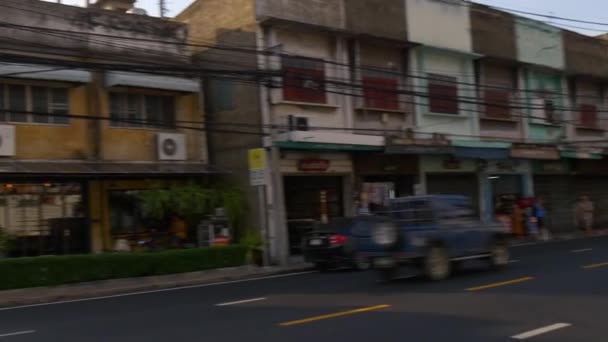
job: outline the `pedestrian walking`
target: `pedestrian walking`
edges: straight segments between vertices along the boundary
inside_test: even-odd
[[[586,232],[587,235],[592,235],[593,225],[594,204],[587,194],[580,196],[579,200],[576,206],[576,215],[578,227]]]
[[[545,241],[550,239],[550,234],[548,229],[546,225],[547,219],[547,211],[544,205],[544,200],[542,197],[538,197],[535,201],[533,208],[533,216],[535,217],[536,225],[538,229],[540,238]]]

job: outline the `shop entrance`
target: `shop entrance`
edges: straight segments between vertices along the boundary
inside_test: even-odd
[[[284,178],[284,194],[287,219],[290,248],[291,255],[296,255],[301,253],[301,246],[302,236],[313,229],[321,220],[322,216],[326,215],[327,219],[344,216],[343,183],[343,177],[323,176],[288,176]]]
[[[509,227],[514,233],[521,234],[523,229],[523,212],[516,211],[516,207],[523,194],[523,181],[521,175],[490,175],[488,178],[490,182],[491,199],[492,203],[491,207],[494,211],[494,216],[498,221],[503,223],[505,227]]]

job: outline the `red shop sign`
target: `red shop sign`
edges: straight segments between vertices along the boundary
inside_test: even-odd
[[[298,171],[319,172],[323,172],[328,170],[330,165],[330,161],[325,159],[303,159],[298,161]]]

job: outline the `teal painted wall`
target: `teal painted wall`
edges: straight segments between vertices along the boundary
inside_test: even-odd
[[[530,117],[534,115],[534,111],[531,107],[535,106],[533,100],[535,97],[533,91],[548,91],[560,94],[565,92],[562,85],[562,76],[559,74],[542,72],[535,70],[526,70],[525,75],[526,97],[527,113]],[[562,126],[546,125],[533,123],[528,120],[529,127],[528,134],[528,138],[541,141],[552,140],[559,138],[565,128]],[[564,101],[563,96],[555,96],[552,98],[556,108],[564,107]],[[557,111],[557,121],[564,118],[564,111]]]

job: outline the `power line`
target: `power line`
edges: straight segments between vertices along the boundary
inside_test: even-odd
[[[255,50],[239,47],[223,47],[218,45],[206,44],[196,44],[185,42],[178,42],[152,39],[128,37],[94,33],[85,33],[66,30],[50,29],[53,32],[64,32],[77,35],[90,35],[102,37],[126,40],[131,40],[169,44],[174,44],[195,47],[201,47],[210,49],[225,50],[236,52],[250,53],[267,55],[272,55],[282,57],[293,57],[293,55],[282,53],[276,53],[269,51],[263,51]],[[381,72],[407,78],[429,79],[429,77],[412,74],[397,72],[393,70],[376,67],[354,66],[347,64],[333,61],[323,60],[324,63],[347,68],[352,68],[366,71]],[[482,88],[492,89],[513,90],[512,88],[485,84],[478,84],[459,81],[461,82],[453,82],[460,85],[467,85]],[[21,27],[46,31],[50,30],[30,26],[13,24],[7,24],[16,27]],[[603,99],[601,97],[585,95],[578,95],[577,98]],[[129,46],[120,45],[104,42],[102,43],[113,47],[130,48]],[[519,89],[518,92],[536,93],[536,90],[523,89]],[[556,96],[568,96],[570,94],[554,92]],[[131,48],[133,50],[141,52],[145,50]],[[147,52],[158,53],[158,51],[153,50]],[[425,70],[420,72],[426,73],[431,70]]]

